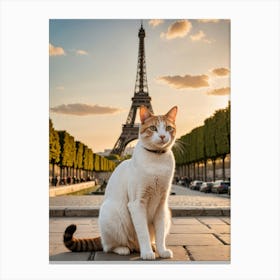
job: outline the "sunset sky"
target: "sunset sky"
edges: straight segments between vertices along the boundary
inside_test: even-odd
[[[105,149],[113,147],[121,132],[121,126],[126,120],[131,104],[131,100],[133,96],[136,77],[138,49],[138,30],[141,24],[141,20],[67,20],[50,20],[49,27],[49,72],[50,116],[56,130],[66,130],[78,140],[89,146],[95,152],[101,152]],[[225,19],[183,20],[143,20],[143,26],[146,32],[145,47],[148,86],[155,114],[165,114],[173,105],[178,105],[177,128],[177,138],[203,123],[204,119],[213,114],[217,109],[226,107],[230,97],[230,21]]]

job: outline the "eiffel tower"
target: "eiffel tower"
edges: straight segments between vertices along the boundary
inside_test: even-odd
[[[142,105],[144,105],[153,113],[151,102],[151,97],[149,96],[148,89],[146,70],[145,53],[144,43],[145,33],[142,23],[138,33],[139,41],[138,58],[137,69],[136,82],[135,86],[134,95],[132,98],[132,104],[125,124],[123,124],[121,134],[114,146],[113,150],[110,152],[113,154],[121,155],[124,151],[127,144],[134,140],[138,138],[139,130],[139,124],[135,124],[135,120],[138,108]]]

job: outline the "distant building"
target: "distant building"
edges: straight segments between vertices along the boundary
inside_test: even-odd
[[[124,150],[123,156],[132,155],[134,150],[134,146],[130,146],[126,147],[125,152]],[[104,157],[109,156],[112,150],[113,149],[106,149],[102,152],[98,152],[97,154]]]
[[[104,152],[98,152],[97,154],[101,156],[109,156],[111,152],[112,149],[105,149]]]
[[[134,148],[135,147],[129,146],[128,148],[127,146],[124,152],[124,156],[131,155],[133,154]]]

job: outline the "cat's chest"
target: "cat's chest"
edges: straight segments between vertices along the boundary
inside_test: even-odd
[[[169,190],[168,185],[162,181],[156,175],[152,180],[145,182],[147,183],[143,185],[143,188],[141,194],[141,199],[140,199],[146,206],[147,212],[149,219],[153,217],[159,205],[164,202],[166,197]]]
[[[154,199],[160,198],[167,190],[167,184],[166,184],[164,179],[161,177],[155,175],[153,176],[147,177],[143,180],[142,195],[144,197],[149,200]]]
[[[159,181],[163,176],[166,180],[166,177],[172,176],[174,165],[173,159],[172,157],[168,155],[164,156],[156,156],[153,155],[149,156],[142,156],[137,159],[135,167],[139,176],[143,176],[148,177],[154,180],[155,181]]]

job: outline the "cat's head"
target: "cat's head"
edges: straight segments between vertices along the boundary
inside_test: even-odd
[[[147,149],[156,150],[160,150],[158,151],[170,149],[174,143],[175,139],[176,129],[175,120],[177,112],[177,105],[172,108],[164,115],[157,116],[151,113],[145,106],[140,106],[140,116],[141,124],[139,132],[139,138],[142,142],[143,146]]]

